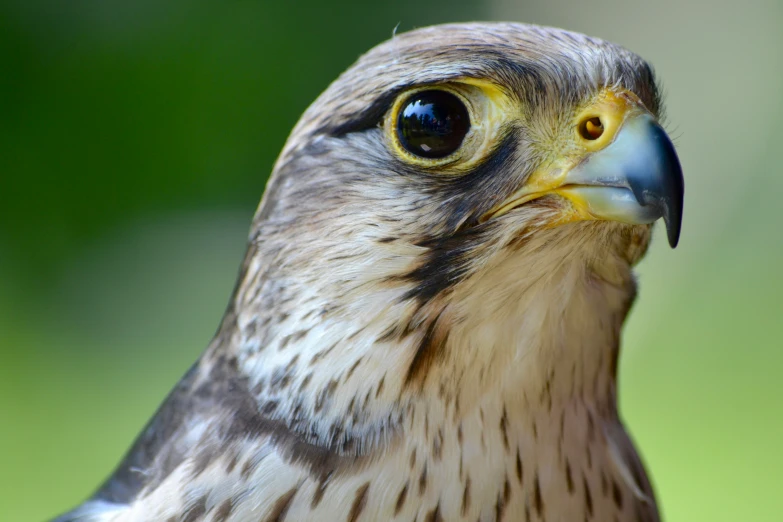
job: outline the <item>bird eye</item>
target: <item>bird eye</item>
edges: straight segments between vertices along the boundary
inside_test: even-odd
[[[458,150],[470,127],[470,120],[467,108],[457,96],[442,90],[428,90],[414,93],[402,105],[397,118],[397,135],[402,146],[410,153],[425,158],[443,158]]]

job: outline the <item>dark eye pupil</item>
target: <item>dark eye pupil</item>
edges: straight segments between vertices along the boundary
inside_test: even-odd
[[[404,104],[397,119],[397,130],[400,141],[404,148],[413,154],[426,158],[440,158],[450,155],[459,148],[470,127],[469,115],[465,106],[456,96],[445,91],[431,90],[414,93]]]

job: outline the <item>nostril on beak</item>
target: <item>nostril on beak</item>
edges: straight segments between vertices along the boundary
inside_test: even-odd
[[[579,124],[578,129],[579,134],[584,140],[593,141],[601,137],[604,132],[604,126],[600,118],[601,117],[594,116],[583,119]]]

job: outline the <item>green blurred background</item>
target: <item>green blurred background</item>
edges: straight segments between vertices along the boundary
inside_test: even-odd
[[[783,136],[783,2],[779,1],[544,1],[350,3],[342,0],[283,3],[128,0],[1,0],[0,5],[0,521],[40,521],[74,505],[90,493],[110,471],[165,395],[207,344],[227,302],[242,255],[248,225],[276,155],[301,112],[359,54],[399,30],[440,22],[478,19],[513,20],[560,26],[619,42],[653,62],[668,92],[668,129],[674,135],[686,173],[686,211],[680,248],[670,251],[661,232],[640,268],[641,296],[626,327],[620,379],[622,411],[648,462],[667,521],[783,521],[783,237],[783,176],[779,156]]]

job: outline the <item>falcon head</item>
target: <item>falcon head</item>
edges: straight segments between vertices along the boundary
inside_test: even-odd
[[[232,303],[210,348],[171,394],[110,481],[90,501],[62,521],[112,514],[124,520],[193,520],[207,515],[226,520],[278,520],[504,519],[613,520],[658,520],[652,488],[616,413],[615,380],[620,330],[636,291],[631,269],[648,246],[652,224],[663,217],[672,247],[678,242],[683,200],[683,177],[673,145],[659,124],[661,104],[651,69],[640,57],[607,42],[556,29],[514,24],[470,24],[432,27],[397,36],[364,55],[315,101],[294,129],[277,163],[252,227],[249,247]]]
[[[316,439],[332,439],[336,423],[340,433],[377,433],[394,424],[409,403],[438,394],[462,398],[462,404],[506,388],[541,387],[557,372],[570,374],[562,389],[600,381],[601,390],[613,388],[618,332],[635,292],[631,269],[647,249],[653,222],[663,217],[672,248],[678,242],[683,201],[682,172],[673,145],[660,125],[662,106],[652,69],[639,56],[611,43],[562,30],[517,24],[464,24],[427,28],[396,36],[365,54],[310,106],[293,131],[276,164],[252,228],[251,243],[229,320],[240,363],[264,398],[292,427],[307,416],[307,431]]]

